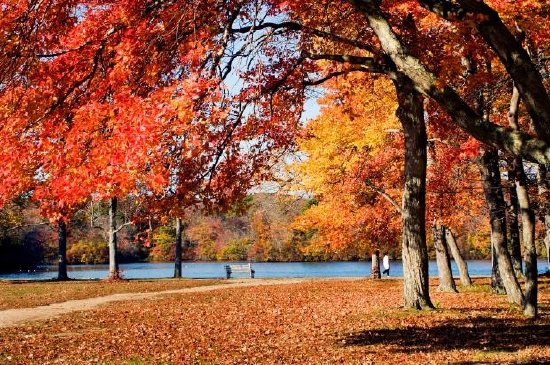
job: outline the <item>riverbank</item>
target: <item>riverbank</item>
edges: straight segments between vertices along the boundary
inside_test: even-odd
[[[308,280],[259,286],[235,286],[243,280],[224,281],[220,284],[201,282],[197,291],[165,294],[108,303],[93,309],[73,312],[43,320],[29,322],[21,326],[3,328],[0,338],[0,363],[37,364],[69,363],[134,364],[220,364],[248,363],[261,364],[283,363],[288,364],[342,364],[387,363],[540,363],[550,361],[550,281],[543,277],[540,284],[540,319],[533,322],[524,320],[519,309],[507,303],[504,296],[491,294],[487,279],[475,279],[476,286],[457,294],[436,292],[437,279],[431,282],[432,299],[438,310],[426,312],[405,311],[400,308],[402,300],[402,281],[398,279],[382,280],[356,279]],[[169,286],[178,280],[144,282],[131,281],[121,284],[146,290],[147,284]],[[13,285],[41,285],[50,283],[10,284]],[[67,282],[67,286],[84,284],[80,282]],[[265,280],[247,280],[255,285]]]

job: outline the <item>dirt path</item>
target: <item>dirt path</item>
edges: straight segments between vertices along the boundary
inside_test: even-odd
[[[220,284],[155,292],[139,293],[127,293],[115,294],[99,297],[78,300],[74,300],[31,308],[25,308],[11,309],[0,311],[0,328],[5,327],[16,326],[24,323],[30,321],[49,319],[63,314],[76,311],[89,310],[93,309],[101,305],[113,302],[122,301],[148,299],[170,294],[179,294],[205,292],[221,289],[269,285],[278,285],[300,283],[307,279],[268,279],[264,280],[260,279],[245,279],[236,281],[229,281],[225,284]]]

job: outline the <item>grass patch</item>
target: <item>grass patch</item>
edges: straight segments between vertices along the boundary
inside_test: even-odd
[[[32,307],[62,302],[70,300],[91,298],[101,296],[121,293],[144,292],[152,292],[215,284],[221,282],[220,280],[178,279],[158,279],[156,280],[128,280],[116,281],[84,280],[74,280],[58,282],[57,281],[37,282],[12,282],[6,281],[0,282],[0,310],[14,308]]]
[[[461,286],[458,288],[459,292],[472,293],[491,293],[492,291],[490,284],[474,284],[472,285],[467,287]]]

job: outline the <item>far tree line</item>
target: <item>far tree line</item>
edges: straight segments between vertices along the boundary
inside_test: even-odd
[[[183,261],[241,261],[264,262],[315,261],[343,261],[370,260],[375,249],[387,253],[394,259],[401,259],[398,233],[387,235],[375,242],[367,239],[352,241],[335,225],[331,228],[339,235],[333,243],[320,229],[303,227],[303,221],[316,212],[311,211],[323,203],[314,198],[305,198],[278,193],[259,193],[248,196],[237,211],[207,215],[196,212],[188,219],[182,222],[182,246],[181,257]],[[31,201],[22,199],[6,206],[0,211],[0,224],[2,235],[0,243],[0,272],[34,271],[46,265],[56,265],[58,256],[57,233],[49,223],[43,221],[38,209]],[[152,217],[126,226],[117,234],[117,258],[120,263],[141,262],[174,262],[176,258],[176,221],[163,222]],[[67,228],[67,264],[107,264],[109,260],[108,235],[108,205],[96,202],[77,212]],[[449,245],[449,256],[455,246],[464,259],[491,259],[489,226],[486,220],[482,220],[469,235],[456,237],[448,227],[444,233],[443,242]],[[126,221],[133,215],[131,199],[119,201],[119,221]],[[430,257],[435,260],[440,237],[435,233],[429,240]],[[539,252],[544,253],[543,240],[538,239]],[[352,230],[352,223],[345,229]],[[377,209],[374,204],[368,209]],[[498,279],[495,285],[500,285]]]

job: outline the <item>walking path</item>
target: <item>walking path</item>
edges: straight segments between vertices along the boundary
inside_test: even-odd
[[[101,305],[113,302],[122,301],[148,299],[168,294],[180,294],[206,292],[220,289],[257,286],[272,285],[278,285],[300,283],[308,279],[283,279],[275,280],[269,279],[265,280],[259,279],[245,279],[236,282],[232,280],[226,283],[213,285],[163,291],[142,293],[123,293],[78,300],[74,300],[42,306],[30,308],[25,308],[11,309],[0,311],[0,328],[5,327],[16,326],[24,323],[30,321],[49,319],[63,314],[72,312],[93,309]]]

